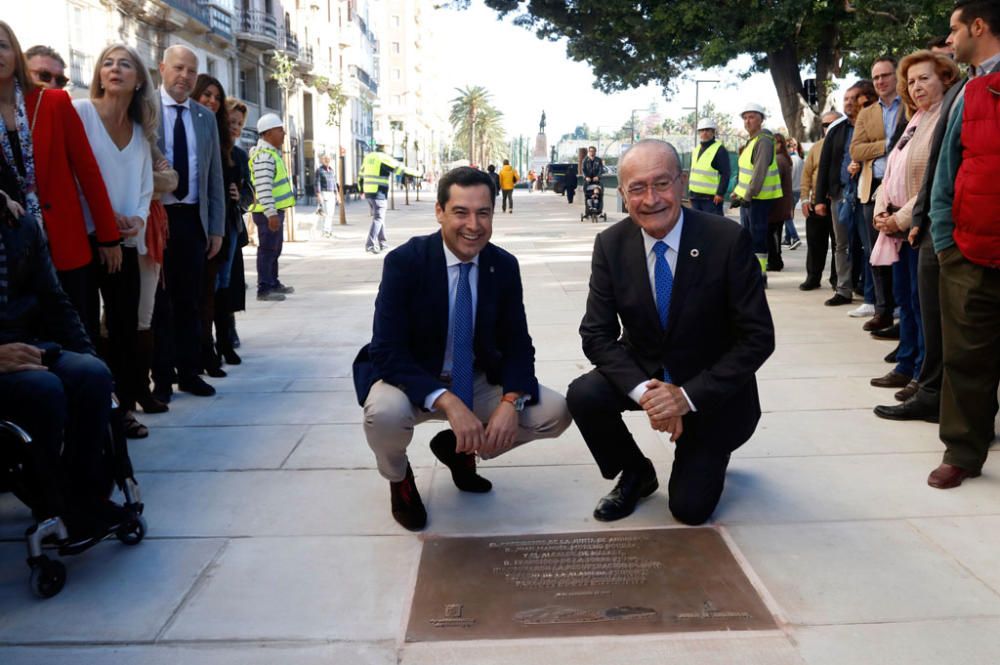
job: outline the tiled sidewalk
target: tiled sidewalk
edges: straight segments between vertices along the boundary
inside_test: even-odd
[[[870,407],[893,400],[891,392],[870,387],[867,379],[884,373],[888,343],[872,341],[842,309],[822,307],[826,292],[799,292],[805,248],[786,253],[786,273],[771,275],[768,294],[777,327],[777,351],[758,375],[765,414],[754,438],[736,453],[714,523],[726,534],[775,608],[782,629],[765,633],[408,645],[401,642],[421,541],[396,525],[388,511],[388,485],[378,476],[363,437],[350,377],[350,362],[369,334],[382,259],[362,252],[368,217],[363,205],[350,206],[350,224],[325,241],[303,225],[285,249],[281,279],[297,288],[285,303],[256,303],[238,318],[244,362],[218,381],[215,398],[175,397],[168,415],[140,417],[153,433],[130,447],[147,506],[149,538],[135,549],[111,541],[68,562],[67,586],[58,597],[40,602],[29,593],[21,535],[28,515],[10,496],[0,497],[0,663],[287,664],[607,664],[994,665],[1000,661],[1000,457],[994,454],[982,477],[947,493],[924,484],[942,451],[933,424],[878,421]],[[536,442],[482,466],[496,488],[489,495],[460,495],[425,446],[438,425],[418,428],[410,456],[430,515],[428,534],[530,533],[672,526],[663,488],[627,519],[613,524],[596,523],[590,511],[610,484],[601,479],[575,426],[556,441]],[[560,391],[588,368],[576,334],[585,301],[593,235],[605,226],[579,222],[579,208],[552,194],[517,193],[515,215],[496,215],[494,241],[519,256],[540,381]],[[428,191],[421,201],[388,213],[391,243],[436,229]],[[665,480],[673,450],[633,413],[637,438]]]

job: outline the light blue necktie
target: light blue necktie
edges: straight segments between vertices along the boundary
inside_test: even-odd
[[[654,245],[653,249],[656,256],[654,275],[656,291],[656,302],[661,328],[665,331],[667,327],[673,281],[672,274],[666,256],[668,245],[662,241],[657,241]],[[664,367],[664,380],[669,383],[671,382],[668,370]]]
[[[453,330],[452,381],[451,389],[465,404],[471,410],[473,406],[473,321],[471,288],[469,278],[472,263],[461,263],[460,272],[454,310]]]

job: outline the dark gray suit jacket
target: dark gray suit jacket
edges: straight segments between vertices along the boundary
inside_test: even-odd
[[[221,151],[216,120],[214,116],[209,110],[192,99],[190,105],[195,133],[198,169],[198,200],[201,223],[207,235],[223,236],[225,231],[225,191],[221,161]],[[157,142],[161,153],[166,154],[164,138],[165,132],[174,130],[165,126],[165,114],[161,101],[160,108],[160,129]]]

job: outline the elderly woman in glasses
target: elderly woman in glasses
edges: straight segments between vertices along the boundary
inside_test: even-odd
[[[896,365],[885,378],[910,379],[909,384],[895,396],[902,402],[916,394],[918,386],[915,379],[919,373],[925,352],[921,326],[917,276],[917,253],[905,240],[910,231],[913,209],[926,170],[933,132],[937,122],[944,93],[958,80],[959,72],[953,61],[946,56],[922,49],[907,56],[901,61],[897,71],[897,87],[910,119],[902,136],[889,153],[886,172],[877,194],[873,224],[880,234],[879,243],[898,252],[898,259],[893,264],[893,294],[900,311],[900,339]]]
[[[137,338],[140,298],[140,279],[139,256],[147,254],[145,227],[153,192],[153,165],[150,142],[155,140],[158,123],[158,108],[147,69],[134,49],[124,44],[113,44],[104,49],[97,59],[88,98],[76,100],[74,104],[88,136],[121,231],[122,270],[116,274],[103,276],[100,281],[108,339],[104,354],[115,379],[117,395],[124,410],[126,434],[133,439],[148,436],[148,431],[133,415],[137,397],[136,372]],[[91,210],[85,209],[89,220]]]
[[[10,26],[0,20],[0,148],[6,161],[13,166],[19,187],[24,194],[26,212],[44,225],[52,260],[63,288],[80,315],[89,335],[94,339],[98,331],[99,307],[93,260],[96,253],[106,273],[116,273],[121,267],[120,233],[105,185],[79,116],[74,112],[70,98],[62,91],[40,89],[30,80],[21,48]],[[81,197],[92,213],[88,222],[84,217]]]

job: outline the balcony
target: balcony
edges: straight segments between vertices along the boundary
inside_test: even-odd
[[[210,26],[211,21],[209,9],[204,4],[198,0],[165,0],[165,4],[188,15],[207,27]]]
[[[313,48],[310,46],[305,46],[301,48],[299,56],[299,62],[305,70],[312,70],[314,66],[314,61]]]
[[[355,65],[351,65],[351,73],[374,95],[378,95],[378,84],[366,71]]]
[[[236,40],[250,43],[264,49],[278,47],[281,34],[276,17],[260,10],[247,10],[239,13],[239,20],[235,34]]]
[[[299,58],[300,48],[297,36],[294,32],[286,31],[284,34],[283,45],[282,50],[293,59]]]
[[[233,16],[217,3],[210,0],[206,8],[209,14],[209,26],[212,33],[228,43],[234,41],[233,26]],[[206,1],[202,0],[203,4]]]

